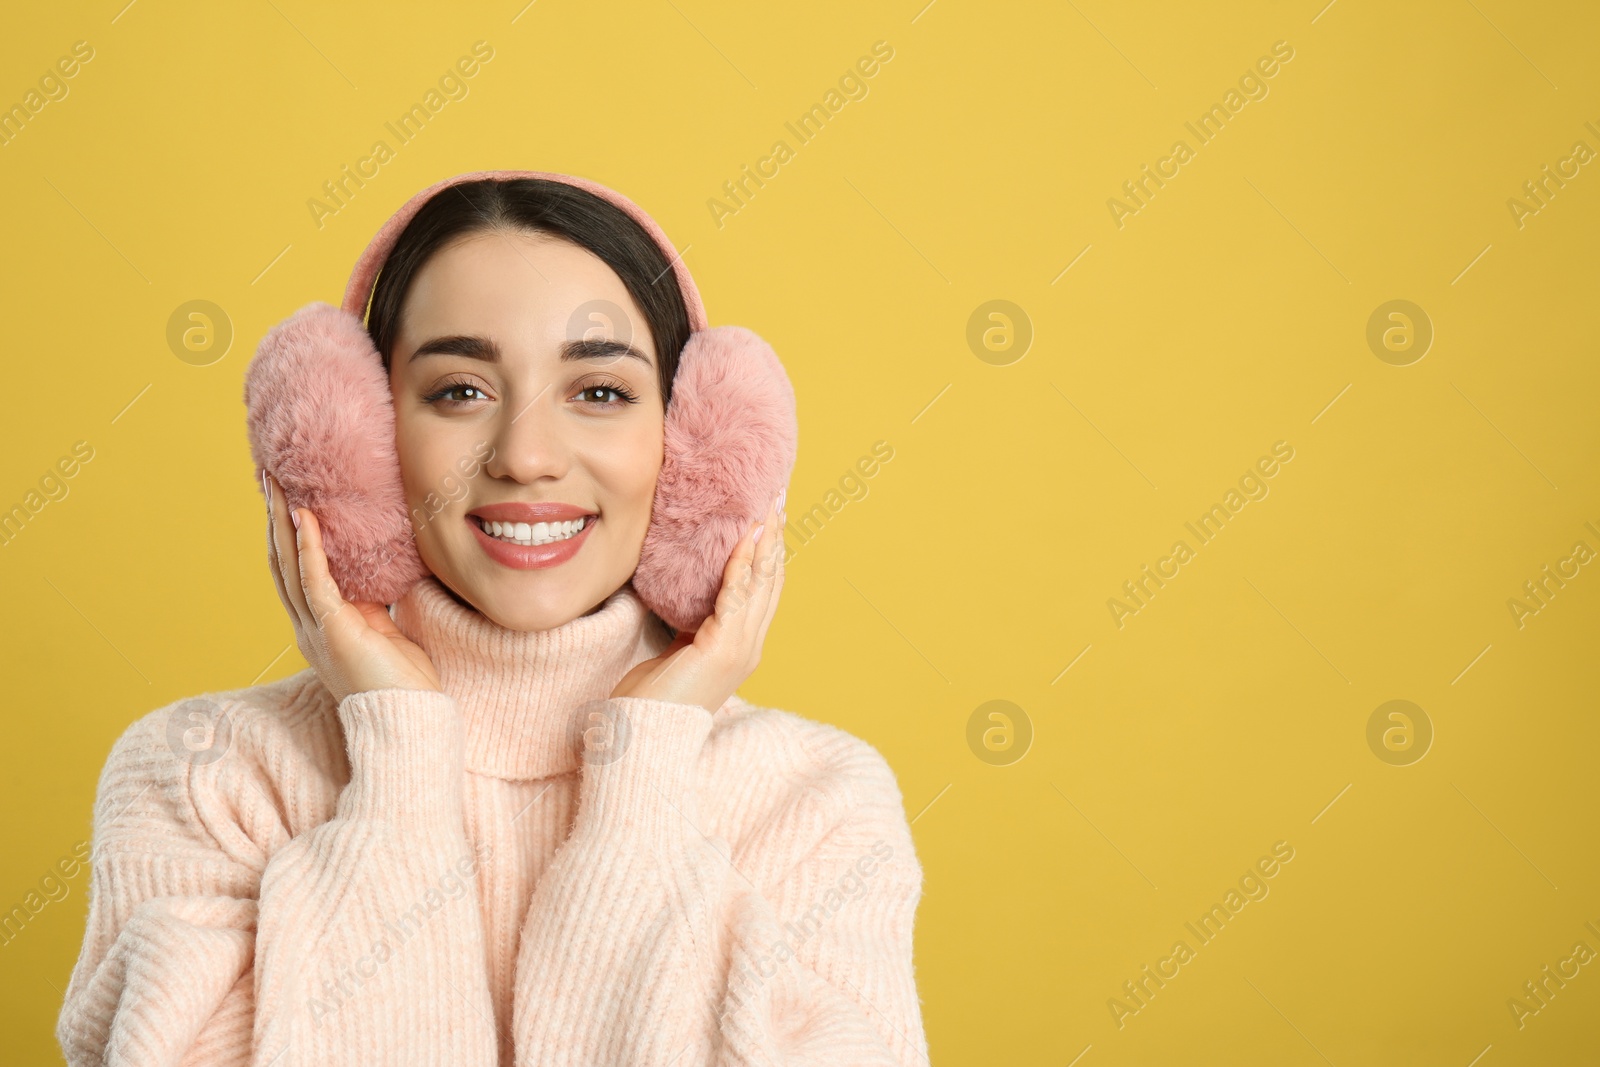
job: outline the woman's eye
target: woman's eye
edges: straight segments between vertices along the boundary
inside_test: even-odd
[[[633,394],[617,386],[605,385],[593,385],[584,388],[579,395],[580,399],[593,403],[598,403],[604,405],[620,402],[632,403],[635,398]],[[617,398],[617,401],[608,400],[607,396]]]
[[[474,399],[486,399],[487,395],[477,386],[465,383],[456,383],[446,385],[427,396],[425,400],[429,404],[444,401],[452,403],[467,403]],[[478,396],[472,397],[459,395],[473,392]]]

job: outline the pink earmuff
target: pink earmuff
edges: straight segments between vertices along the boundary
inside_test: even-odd
[[[385,223],[356,264],[339,309],[320,301],[305,306],[264,335],[244,379],[247,426],[258,486],[264,469],[282,484],[289,506],[313,511],[321,525],[331,574],[345,599],[392,603],[429,572],[417,552],[413,524],[405,499],[396,447],[394,410],[388,378],[363,321],[376,276],[405,226],[429,198],[449,186],[480,179],[538,178],[566,183],[599,196],[621,208],[646,231],[668,257],[688,311],[691,334],[680,356],[664,426],[664,457],[633,587],[647,607],[677,630],[694,630],[712,613],[725,565],[742,534],[787,483],[798,451],[794,393],[778,356],[759,336],[739,326],[709,327],[698,291],[679,255],[658,225],[631,200],[591,180],[547,172],[485,171],[459,175],[422,190]]]

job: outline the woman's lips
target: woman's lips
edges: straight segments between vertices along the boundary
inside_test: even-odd
[[[591,515],[585,522],[583,529],[573,537],[537,546],[525,546],[498,539],[485,532],[473,517],[467,515],[464,519],[486,554],[494,561],[510,568],[522,570],[545,568],[557,566],[572,558],[578,551],[599,519]]]
[[[594,514],[572,504],[552,501],[535,502],[509,501],[484,505],[472,509],[466,514],[486,520],[506,522],[524,522],[529,523],[570,521]]]

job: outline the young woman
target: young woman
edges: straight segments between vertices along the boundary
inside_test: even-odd
[[[614,203],[572,184],[534,177],[452,184],[429,199],[400,233],[374,288],[366,326],[390,376],[400,467],[420,557],[430,572],[391,607],[346,601],[330,576],[317,515],[304,507],[291,515],[276,481],[267,480],[269,569],[310,668],[277,682],[187,700],[141,717],[116,742],[98,784],[87,933],[56,1029],[68,1063],[313,1065],[926,1064],[926,1047],[912,964],[912,930],[923,882],[893,771],[871,745],[828,725],[746,702],[734,692],[755,667],[783,585],[782,498],[741,538],[726,566],[714,614],[697,630],[673,635],[632,590],[663,455],[663,421],[689,321],[670,252]],[[193,721],[205,723],[209,748],[176,743]],[[598,722],[609,744],[583,744]]]

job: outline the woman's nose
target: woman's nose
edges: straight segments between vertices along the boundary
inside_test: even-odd
[[[544,477],[559,478],[568,470],[570,454],[561,429],[557,399],[552,387],[547,387],[537,395],[519,405],[512,404],[502,408],[491,438],[495,453],[485,468],[491,476],[528,484]]]

